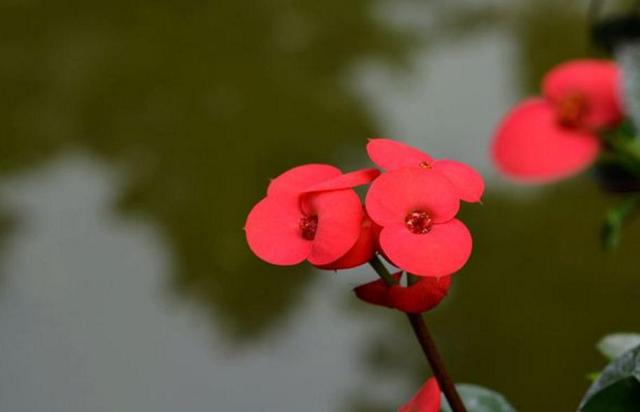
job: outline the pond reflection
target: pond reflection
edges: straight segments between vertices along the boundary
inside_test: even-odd
[[[23,169],[70,145],[79,145],[125,169],[128,182],[118,206],[123,210],[151,218],[161,226],[176,255],[175,287],[215,309],[230,337],[245,338],[261,333],[267,325],[290,309],[311,277],[301,268],[274,271],[249,254],[241,231],[247,211],[263,192],[267,179],[296,163],[336,161],[342,151],[374,134],[373,122],[343,82],[348,66],[362,56],[399,57],[405,47],[399,37],[368,17],[370,0],[348,2],[324,2],[321,7],[312,2],[229,2],[210,4],[199,2],[108,2],[101,5],[77,1],[63,9],[52,3],[38,6],[14,5],[1,15],[2,25],[13,29],[14,37],[1,40],[6,59],[12,63],[0,77],[7,104],[1,114],[5,173]],[[18,28],[26,21],[38,26],[30,32]]]
[[[25,224],[19,224],[8,242],[9,259],[1,261],[0,269],[8,274],[0,302],[0,345],[3,349],[0,379],[0,409],[22,411],[104,411],[119,410],[174,411],[188,406],[190,410],[328,411],[341,409],[343,391],[359,379],[357,349],[368,324],[345,314],[345,308],[332,302],[341,301],[348,285],[335,283],[329,278],[312,284],[318,293],[303,294],[305,304],[285,328],[272,328],[268,338],[254,343],[251,351],[230,347],[221,329],[212,329],[200,310],[177,300],[166,290],[166,281],[174,266],[168,244],[156,226],[146,219],[114,216],[110,208],[119,187],[119,177],[106,165],[83,153],[64,155],[27,174],[2,183],[3,205]],[[331,333],[318,334],[319,327]]]
[[[463,210],[477,242],[472,261],[459,276],[450,299],[432,317],[433,327],[457,380],[483,384],[505,393],[521,411],[572,410],[588,383],[583,377],[601,365],[592,345],[604,332],[635,328],[631,304],[639,298],[633,260],[640,233],[638,226],[629,229],[621,249],[609,256],[600,252],[596,232],[608,201],[584,178],[542,190],[510,187],[494,177],[485,149],[496,121],[510,104],[537,87],[540,77],[551,65],[586,52],[585,5],[550,2],[338,1],[170,2],[115,2],[13,3],[2,6],[0,21],[8,35],[0,37],[2,99],[0,105],[0,316],[2,363],[0,409],[40,411],[127,410],[234,410],[388,411],[414,391],[428,373],[402,317],[356,303],[348,290],[371,275],[364,271],[317,274],[308,268],[272,268],[249,254],[241,228],[248,210],[262,196],[269,178],[298,163],[336,162],[348,169],[366,164],[363,149],[367,137],[385,135],[404,139],[438,155],[455,157],[475,165],[493,178],[483,206]]]

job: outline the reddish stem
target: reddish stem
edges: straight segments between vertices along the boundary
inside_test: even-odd
[[[421,314],[406,314],[412,327],[415,335],[423,351],[438,382],[440,387],[453,411],[454,412],[467,412],[454,384],[445,367],[444,363],[430,334],[426,324]]]
[[[431,336],[424,320],[421,314],[412,314],[406,313],[415,335],[424,353],[442,392],[443,392],[453,412],[467,412],[454,384],[448,373],[443,361]],[[374,255],[370,263],[376,272],[389,287],[398,283],[391,275],[378,257]]]

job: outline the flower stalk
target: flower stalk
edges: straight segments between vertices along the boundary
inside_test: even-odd
[[[435,376],[441,389],[445,396],[453,412],[467,412],[460,396],[445,366],[442,358],[433,340],[422,315],[406,313],[417,340],[420,345]],[[398,283],[389,272],[378,257],[374,256],[369,263],[388,287]]]

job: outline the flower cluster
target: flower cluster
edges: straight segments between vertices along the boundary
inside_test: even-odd
[[[601,150],[602,145],[600,131],[617,126],[622,119],[619,88],[620,74],[615,63],[603,60],[577,60],[564,63],[551,70],[545,77],[542,84],[542,96],[526,99],[507,114],[499,126],[493,142],[492,157],[499,170],[509,176],[518,180],[533,182],[547,182],[561,179],[582,171],[594,162]]]
[[[456,218],[461,201],[479,202],[484,189],[483,179],[474,169],[458,161],[437,159],[408,145],[389,139],[371,139],[366,149],[374,164],[387,171],[383,173],[373,167],[344,174],[332,165],[308,164],[291,169],[272,180],[267,190],[267,195],[249,213],[245,227],[248,246],[260,258],[275,265],[295,265],[306,260],[316,267],[334,270],[352,268],[368,262],[378,253],[390,263],[412,275],[410,285],[389,287],[380,281],[372,282],[355,289],[357,296],[370,303],[395,308],[408,313],[419,313],[431,309],[445,296],[451,282],[450,275],[462,268],[470,256],[472,248],[472,238],[466,226]],[[364,204],[354,190],[355,186],[370,184]],[[394,276],[398,284],[402,272]]]

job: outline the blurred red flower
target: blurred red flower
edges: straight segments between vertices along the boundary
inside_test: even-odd
[[[440,409],[441,400],[440,389],[436,379],[432,377],[428,379],[410,401],[399,408],[397,412],[438,412]]]
[[[498,128],[493,141],[492,154],[494,162],[500,171],[517,180],[533,182],[544,182],[558,180],[577,173],[591,165],[599,154],[601,144],[597,132],[603,128],[614,126],[621,121],[622,113],[618,89],[620,73],[615,63],[603,60],[575,60],[557,66],[546,75],[542,83],[543,96],[525,100],[505,116]]]
[[[443,174],[419,167],[406,167],[384,173],[373,182],[366,197],[366,210],[373,221],[382,227],[380,234],[379,243],[382,253],[396,266],[413,274],[423,276],[445,276],[453,273],[462,268],[471,254],[472,244],[471,235],[465,225],[454,217],[459,209],[459,195],[454,186]]]
[[[362,230],[363,210],[359,197],[350,187],[368,183],[380,173],[375,169],[367,169],[345,174],[333,166],[321,164],[308,164],[291,169],[272,180],[267,190],[267,196],[254,206],[247,218],[245,226],[246,237],[249,247],[260,258],[275,265],[293,265],[306,260],[315,265],[327,265],[339,259],[352,249],[358,240]]]
[[[451,284],[451,275],[438,278],[432,277],[422,277],[415,283],[409,286],[396,285],[388,286],[380,279],[358,286],[354,290],[357,297],[366,302],[372,304],[392,308],[408,313],[424,313],[436,307],[446,295]],[[392,276],[399,282],[402,272],[398,272]]]
[[[371,160],[380,167],[389,171],[407,167],[420,167],[444,175],[454,186],[460,199],[467,202],[480,202],[484,189],[484,182],[482,176],[473,168],[461,162],[442,159],[438,160],[434,159],[428,154],[401,142],[383,138],[369,139],[367,151]]]

